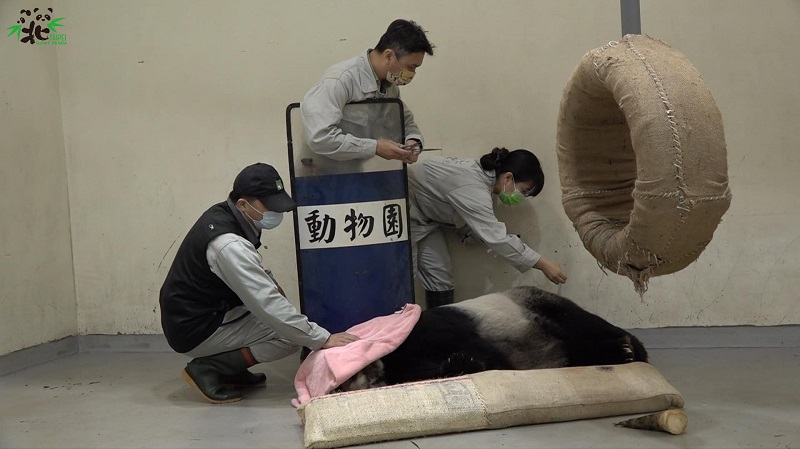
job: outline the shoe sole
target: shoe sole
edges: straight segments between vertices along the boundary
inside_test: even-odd
[[[187,383],[193,388],[205,399],[211,403],[216,404],[221,404],[237,402],[242,400],[242,397],[234,398],[227,400],[216,400],[209,397],[204,394],[191,377],[185,369],[182,372],[182,376]]]

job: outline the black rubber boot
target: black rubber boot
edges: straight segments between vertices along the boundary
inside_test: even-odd
[[[206,357],[195,358],[188,363],[182,374],[187,383],[198,391],[208,401],[215,404],[235,402],[243,398],[240,390],[226,388],[223,376],[232,376],[240,374],[256,363],[248,347],[240,349]]]
[[[225,375],[221,376],[222,383],[229,388],[239,388],[254,387],[264,385],[266,381],[266,375],[262,373],[253,373],[248,370],[246,370],[238,374],[232,375]]]
[[[426,291],[426,298],[427,308],[429,309],[440,306],[451,304],[454,302],[454,290],[440,291]]]

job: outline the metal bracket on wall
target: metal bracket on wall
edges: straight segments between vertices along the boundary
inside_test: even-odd
[[[620,1],[622,35],[623,36],[630,34],[641,34],[640,0],[620,0]]]

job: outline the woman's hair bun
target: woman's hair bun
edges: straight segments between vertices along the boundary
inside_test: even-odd
[[[502,147],[495,147],[490,153],[485,155],[480,158],[480,163],[483,169],[489,171],[493,171],[498,169],[506,158],[510,152],[506,148]]]

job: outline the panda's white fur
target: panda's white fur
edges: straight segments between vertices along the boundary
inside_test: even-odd
[[[478,324],[478,334],[497,345],[502,352],[506,354],[512,364],[522,369],[545,368],[563,366],[566,361],[558,341],[548,338],[540,327],[534,325],[537,315],[521,305],[523,298],[513,290],[502,293],[494,293],[456,303],[447,307],[455,307],[472,315]]]

